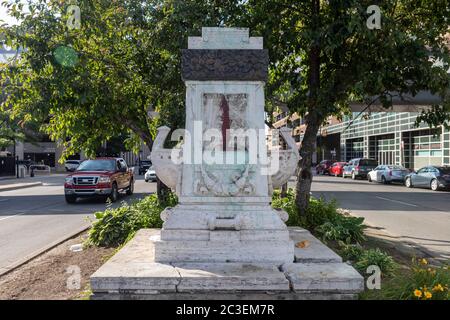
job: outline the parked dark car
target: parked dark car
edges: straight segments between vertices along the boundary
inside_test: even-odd
[[[141,160],[139,163],[139,171],[138,169],[139,175],[145,174],[144,173],[152,166],[152,162],[149,160]]]
[[[416,172],[413,172],[407,175],[405,179],[405,185],[409,188],[416,187],[429,188],[434,191],[441,189],[450,189],[450,166],[427,166],[420,169]]]
[[[356,158],[351,160],[350,160],[346,166],[344,166],[342,175],[345,179],[347,176],[351,176],[354,180],[358,178],[367,178],[367,175],[370,171],[378,166],[378,164],[377,160],[364,158]]]
[[[333,163],[333,161],[329,160],[322,160],[316,167],[316,172],[317,174],[321,174],[325,175],[326,174],[330,174],[329,170],[331,167]]]

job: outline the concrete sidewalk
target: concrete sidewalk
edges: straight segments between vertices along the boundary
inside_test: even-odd
[[[37,181],[33,182],[15,183],[4,184],[0,184],[0,192],[7,191],[15,190],[20,189],[38,186],[41,186],[43,183],[40,181]]]
[[[17,178],[13,177],[7,177],[9,178],[4,177],[0,178],[0,192],[20,189],[44,185],[47,181],[51,181],[62,176],[59,174],[52,174],[50,175],[38,175],[34,177]]]

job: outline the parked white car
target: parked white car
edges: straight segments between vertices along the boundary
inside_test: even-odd
[[[153,167],[150,167],[145,173],[144,178],[146,182],[152,181],[156,181],[157,180],[156,175],[156,173]]]
[[[396,165],[380,165],[368,173],[368,181],[370,182],[374,181],[375,182],[381,182],[385,184],[395,182],[403,183],[405,178],[408,173],[409,175],[409,170],[402,166]]]

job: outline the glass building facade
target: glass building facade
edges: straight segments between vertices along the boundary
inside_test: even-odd
[[[432,129],[422,122],[417,128],[415,122],[418,114],[405,112],[380,112],[369,114],[364,114],[357,117],[358,113],[354,113],[352,117],[346,117],[342,123],[337,124],[326,127],[326,135],[340,135],[340,160],[347,161],[359,157],[366,157],[375,159],[381,164],[393,164],[402,165],[408,168],[417,169],[426,165],[450,165],[450,132],[443,127]],[[322,146],[326,148],[332,148],[332,146]]]

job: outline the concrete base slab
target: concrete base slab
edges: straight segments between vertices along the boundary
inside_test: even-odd
[[[320,293],[311,292],[307,293],[289,291],[291,292],[237,292],[213,292],[205,293],[199,292],[195,293],[189,292],[179,292],[173,293],[157,292],[152,293],[130,292],[123,291],[121,292],[113,292],[107,293],[101,292],[97,292],[90,298],[93,300],[200,300],[198,301],[207,300],[355,300],[357,296],[355,294],[335,293],[328,293],[324,292]]]
[[[363,282],[363,278],[354,268],[347,264],[343,263],[290,263],[282,266],[282,270],[289,280],[294,291],[338,292],[357,293],[364,290]]]
[[[290,228],[290,238],[296,243],[307,240],[309,244],[302,248],[295,248],[295,262],[279,265],[272,263],[249,263],[237,262],[231,263],[194,262],[166,263],[154,262],[155,242],[159,240],[160,229],[143,229],[115,255],[91,276],[91,288],[93,292],[92,299],[149,299],[153,300],[170,299],[276,299],[354,299],[357,293],[363,290],[363,278],[350,266],[341,262],[340,258],[308,232],[300,228]]]
[[[214,291],[212,292],[249,290],[260,291],[289,291],[289,282],[283,274],[274,265],[234,263],[214,263],[190,264],[185,264],[174,265],[182,278],[177,288],[178,292],[195,291]]]
[[[288,241],[246,241],[234,240],[231,236],[225,241],[171,241],[157,240],[154,242],[155,248],[155,260],[162,263],[202,262],[209,263],[225,263],[229,262],[254,263],[267,263],[280,264],[293,261],[293,245]]]
[[[304,229],[296,227],[290,227],[289,230],[290,237],[294,244],[294,248],[295,262],[304,263],[320,263],[335,262],[337,263],[342,262],[342,258],[312,235],[310,232]]]

